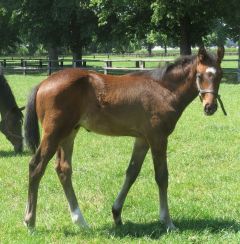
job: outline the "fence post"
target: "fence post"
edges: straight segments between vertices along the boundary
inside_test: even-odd
[[[3,67],[6,68],[7,63],[5,58],[3,61]]]
[[[112,61],[106,61],[106,66],[108,67],[112,67]]]
[[[237,76],[239,77],[237,77],[239,84],[240,82],[240,59],[238,59],[238,63]]]
[[[23,74],[26,75],[26,71],[27,61],[25,60],[23,60],[22,64],[23,70]]]
[[[136,68],[139,68],[140,67],[139,62],[140,61],[136,61]]]
[[[60,67],[63,68],[63,59],[61,59],[60,62]]]
[[[42,59],[39,59],[39,66],[41,69],[43,65],[42,64]]]
[[[237,77],[239,84],[240,82],[240,38],[238,41],[238,68],[237,73],[238,77]]]
[[[50,59],[48,62],[48,75],[51,75],[51,70],[52,72],[51,68],[52,64]]]
[[[140,68],[143,69],[145,68],[145,61],[140,61]]]
[[[73,62],[73,68],[76,68],[76,61],[75,60],[71,61]]]
[[[4,62],[0,61],[0,75],[3,75],[3,63]]]

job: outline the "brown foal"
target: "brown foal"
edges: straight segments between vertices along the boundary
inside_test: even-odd
[[[35,154],[29,165],[29,179],[28,200],[25,218],[26,225],[30,228],[35,227],[37,199],[39,184],[49,161],[56,153],[57,157],[56,170],[68,202],[73,222],[82,226],[87,226],[78,204],[74,191],[71,178],[72,172],[72,164],[71,160],[73,151],[74,140],[80,126],[89,131],[112,136],[131,136],[136,138],[132,154],[124,183],[113,205],[112,210],[114,220],[117,225],[122,224],[121,212],[128,192],[140,172],[145,156],[150,148],[152,155],[155,173],[155,179],[159,188],[160,206],[160,219],[166,226],[170,230],[176,229],[170,217],[167,197],[168,179],[167,156],[167,141],[183,111],[199,93],[203,103],[205,115],[212,115],[217,109],[218,90],[222,74],[220,65],[224,54],[224,48],[220,47],[216,56],[210,55],[204,48],[200,48],[197,55],[178,59],[172,64],[162,69],[132,73],[120,76],[106,75],[79,69],[68,69],[55,73],[39,84],[33,91],[28,102],[25,126],[25,134],[29,147]],[[38,120],[40,120],[42,128],[42,137],[40,143]]]

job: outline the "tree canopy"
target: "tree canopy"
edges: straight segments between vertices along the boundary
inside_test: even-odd
[[[191,47],[205,43],[210,45],[222,43],[229,37],[236,41],[240,39],[239,14],[240,4],[238,0],[231,0],[227,1],[221,0],[204,1],[194,0],[190,1],[186,0],[96,0],[44,0],[40,1],[30,0],[0,0],[0,51],[7,51],[13,49],[21,42],[27,46],[33,52],[40,43],[48,52],[51,59],[57,59],[59,50],[69,50],[72,52],[74,59],[81,59],[83,47],[96,51],[100,50],[111,51],[114,49],[123,52],[132,50],[145,46],[151,55],[151,50],[154,45],[159,45],[163,46],[172,45],[180,47],[180,54],[191,54]]]

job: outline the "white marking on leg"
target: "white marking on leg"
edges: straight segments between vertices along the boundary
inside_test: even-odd
[[[73,223],[84,227],[89,227],[84,218],[79,208],[76,208],[75,210],[71,212],[71,215]]]
[[[208,73],[216,74],[216,68],[212,67],[208,67],[205,72]]]

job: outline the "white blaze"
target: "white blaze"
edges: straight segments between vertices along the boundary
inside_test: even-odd
[[[206,73],[209,73],[216,74],[216,68],[212,67],[209,67],[206,69]]]

